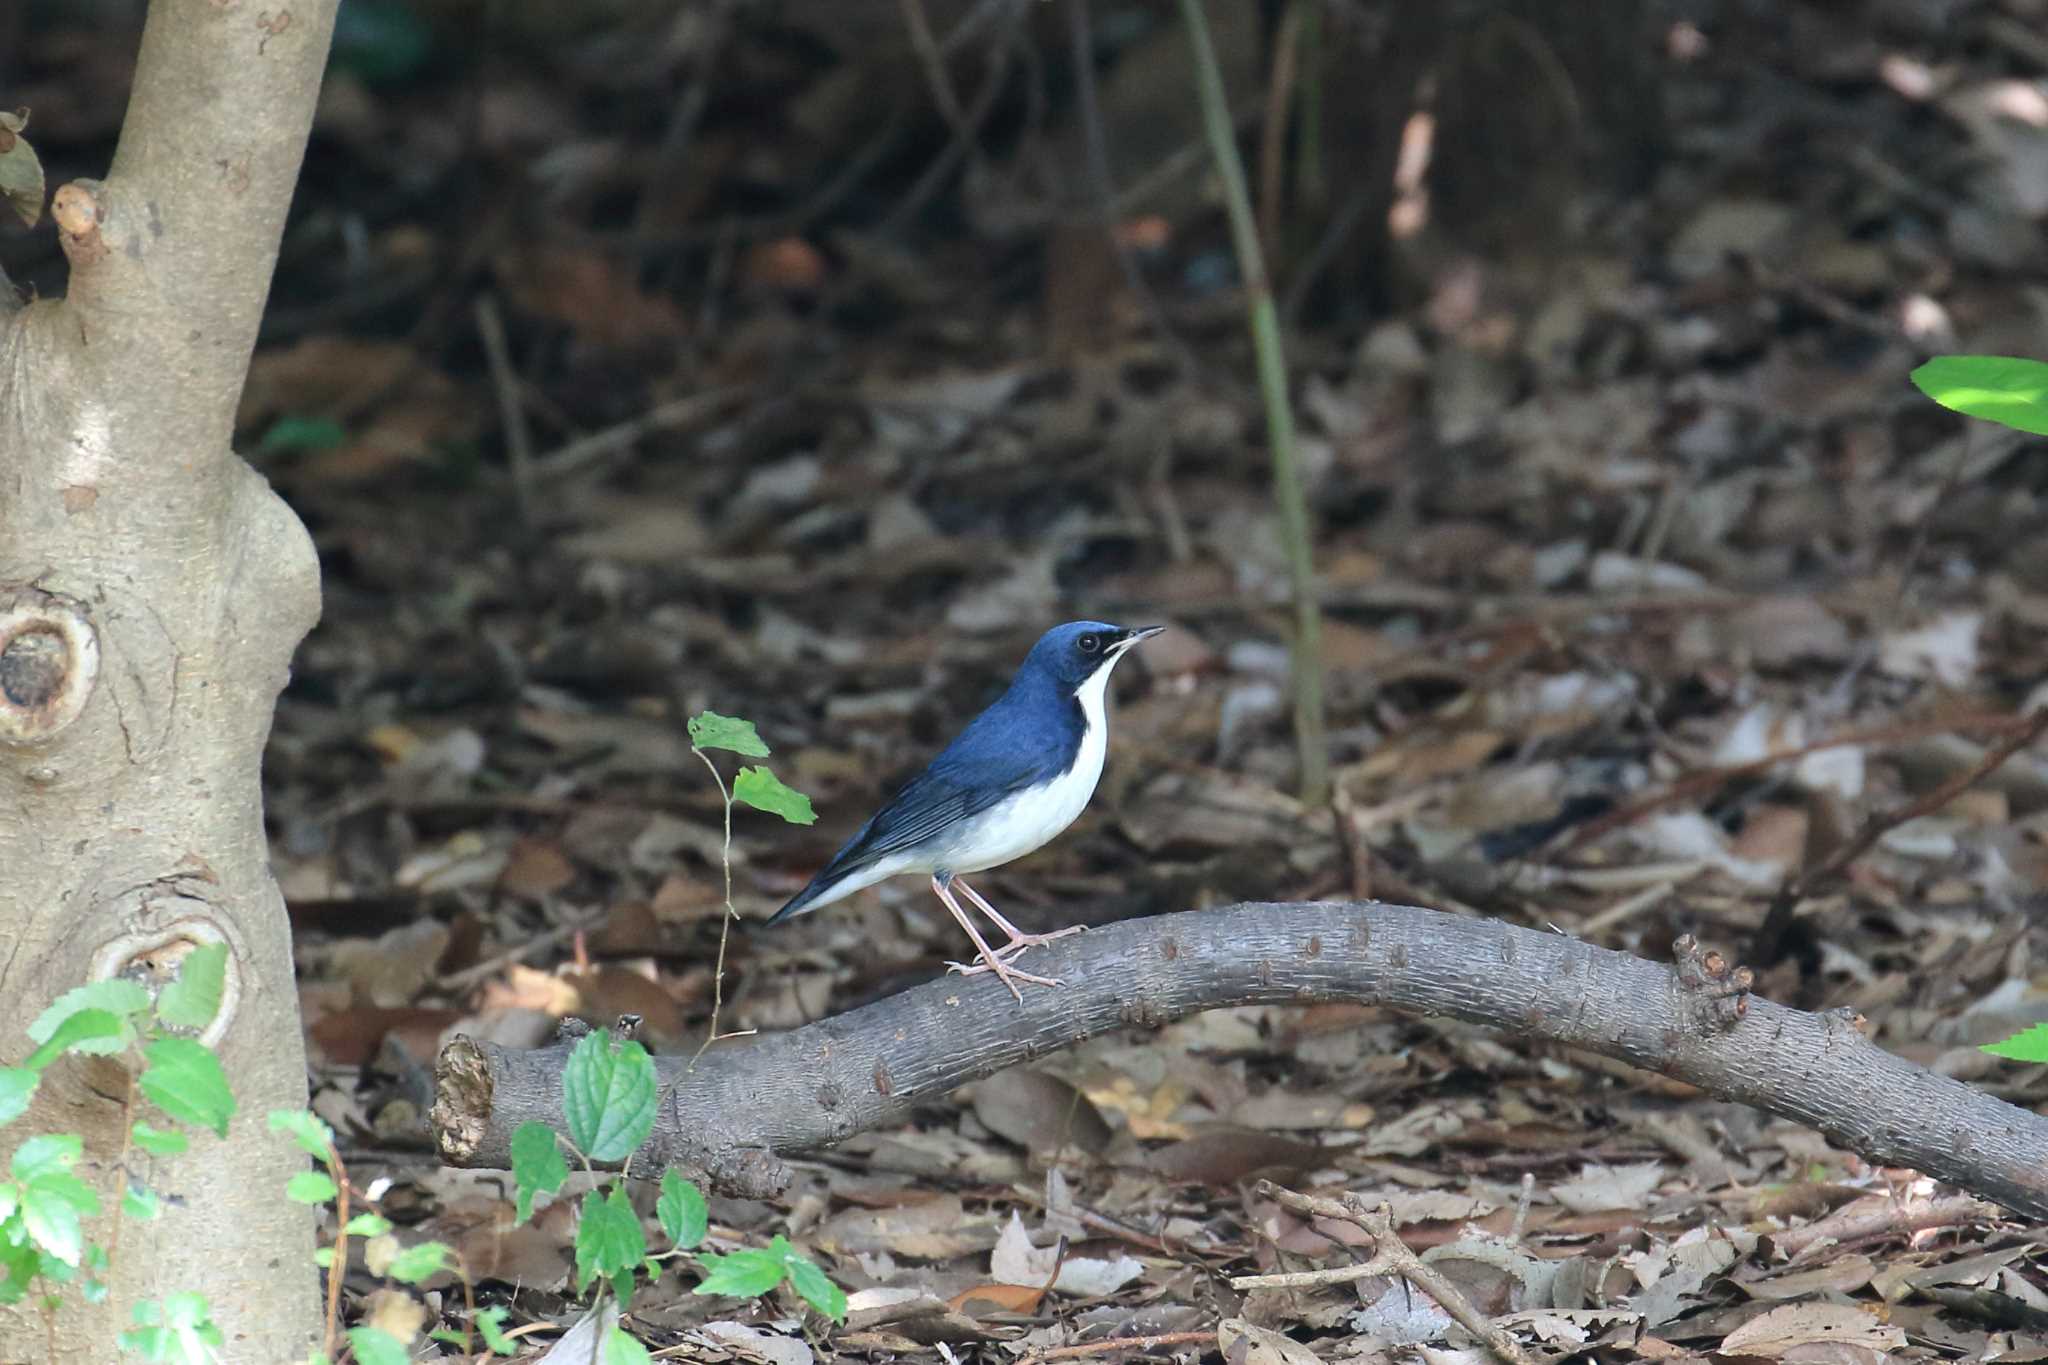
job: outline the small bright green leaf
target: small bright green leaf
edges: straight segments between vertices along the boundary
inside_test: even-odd
[[[330,1156],[334,1137],[331,1127],[309,1110],[272,1110],[267,1115],[267,1130],[274,1132],[282,1130],[288,1132],[303,1150],[314,1157],[326,1160]]]
[[[223,994],[228,946],[224,943],[212,943],[193,948],[180,962],[177,976],[160,992],[156,1004],[157,1018],[166,1025],[200,1032],[211,1023],[218,1011]]]
[[[134,982],[119,977],[96,981],[68,990],[37,1016],[27,1029],[31,1040],[39,1044],[47,1042],[63,1022],[80,1011],[90,1009],[103,1010],[127,1021],[147,1011],[151,1002],[147,991]],[[77,1051],[107,1055],[118,1052],[127,1042],[123,1035],[117,1042],[98,1037],[78,1047]]]
[[[386,1277],[408,1284],[415,1284],[442,1270],[449,1268],[454,1254],[449,1246],[437,1241],[429,1241],[406,1247],[395,1256],[386,1268]]]
[[[68,1051],[108,1053],[124,1048],[130,1035],[129,1026],[122,1016],[103,1009],[85,1009],[74,1012],[57,1024],[48,1038],[23,1063],[30,1071],[41,1071],[59,1056]]]
[[[30,1239],[42,1253],[66,1265],[76,1266],[83,1252],[83,1241],[80,1209],[67,1192],[56,1188],[56,1181],[76,1181],[72,1176],[51,1176],[32,1185],[25,1185],[21,1192],[21,1215]]]
[[[15,1179],[25,1184],[49,1174],[69,1171],[82,1155],[82,1138],[75,1134],[46,1134],[29,1138],[15,1151],[11,1159],[10,1171]]]
[[[26,110],[18,112],[0,112],[0,196],[27,228],[36,226],[42,214],[46,187],[43,168],[31,144],[20,135],[27,123]]]
[[[161,1202],[153,1191],[138,1182],[130,1181],[124,1193],[121,1206],[123,1215],[141,1221],[152,1221],[161,1214]]]
[[[373,1326],[357,1326],[348,1329],[347,1335],[350,1346],[359,1365],[410,1365],[410,1353],[406,1345],[389,1332]]]
[[[1981,1046],[1981,1050],[1996,1056],[2030,1063],[2048,1063],[2048,1023],[2036,1023],[2025,1030],[2002,1040]]]
[[[323,1269],[328,1269],[333,1265],[334,1251],[334,1246],[320,1246],[314,1251],[311,1258],[316,1267]]]
[[[606,1031],[588,1033],[573,1050],[563,1075],[563,1106],[570,1139],[592,1162],[620,1161],[639,1148],[652,1132],[657,1098],[657,1084],[651,1059],[638,1041],[616,1041]]]
[[[327,417],[283,416],[271,425],[258,443],[258,453],[287,455],[331,449],[345,443],[349,434],[341,423]]]
[[[334,1199],[338,1193],[338,1187],[331,1177],[323,1172],[309,1170],[296,1173],[289,1179],[286,1189],[286,1197],[291,1201],[304,1204],[321,1204]]]
[[[578,1292],[594,1278],[629,1275],[644,1257],[646,1246],[638,1215],[632,1207],[621,1181],[614,1181],[607,1196],[594,1189],[585,1195],[575,1244]]]
[[[347,1235],[366,1238],[381,1236],[392,1231],[393,1227],[389,1220],[373,1212],[366,1212],[353,1215],[344,1228]]]
[[[25,1296],[35,1276],[39,1257],[20,1220],[0,1220],[0,1304],[16,1303]]]
[[[24,1068],[0,1068],[0,1126],[10,1122],[25,1113],[37,1089],[40,1077],[37,1072]]]
[[[4,1227],[13,1216],[19,1205],[19,1186],[11,1182],[0,1182],[0,1243],[4,1243],[5,1239]]]
[[[568,1169],[553,1131],[547,1125],[529,1119],[515,1130],[510,1147],[516,1187],[515,1225],[531,1218],[534,1195],[540,1192],[554,1193],[560,1190],[567,1178]]]
[[[704,1197],[695,1184],[685,1178],[672,1167],[663,1172],[656,1210],[661,1227],[672,1244],[679,1249],[691,1250],[701,1243],[708,1229],[708,1211]]]
[[[652,1357],[647,1348],[615,1324],[607,1337],[605,1345],[604,1365],[652,1365]]]
[[[155,1155],[179,1155],[188,1149],[188,1139],[183,1133],[172,1130],[160,1130],[145,1122],[137,1121],[131,1131],[131,1137],[136,1146]]]
[[[81,1286],[81,1294],[87,1304],[98,1304],[104,1302],[110,1292],[104,1280],[96,1278],[87,1278]]]
[[[784,1279],[786,1268],[783,1257],[773,1251],[748,1249],[725,1255],[707,1254],[698,1257],[708,1274],[692,1291],[697,1294],[713,1294],[745,1298],[756,1297],[772,1290]]]
[[[1910,373],[1913,384],[1937,403],[1961,414],[1996,422],[2035,435],[2048,435],[2048,364],[2030,359],[1994,356],[1938,356],[1927,361]]]
[[[815,823],[816,816],[808,796],[786,786],[766,768],[755,766],[743,768],[736,774],[733,784],[733,798],[757,809],[780,816],[788,822],[803,825]]]
[[[518,1348],[516,1341],[505,1333],[503,1326],[509,1310],[500,1306],[493,1306],[479,1310],[474,1319],[474,1325],[482,1336],[488,1348],[496,1354],[511,1356],[517,1354]]]
[[[171,1117],[214,1130],[222,1138],[237,1107],[217,1057],[198,1042],[183,1038],[160,1038],[144,1047],[147,1065],[138,1082],[144,1095]]]
[[[801,1255],[791,1254],[786,1259],[786,1267],[791,1285],[802,1298],[820,1313],[835,1322],[843,1321],[848,1311],[847,1298],[843,1290],[827,1277],[824,1272],[811,1261]]]
[[[724,716],[706,709],[688,721],[689,738],[693,746],[700,749],[722,749],[753,757],[767,757],[771,751],[759,736],[755,726],[748,720]]]

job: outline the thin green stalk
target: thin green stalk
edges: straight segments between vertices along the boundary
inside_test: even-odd
[[[1296,128],[1296,156],[1300,207],[1309,215],[1320,214],[1328,199],[1322,140],[1323,92],[1322,35],[1322,0],[1293,0],[1302,12],[1298,33],[1299,99]]]
[[[1288,553],[1296,616],[1292,663],[1296,730],[1303,800],[1319,804],[1327,794],[1328,778],[1320,641],[1320,612],[1315,586],[1309,519],[1300,473],[1280,330],[1226,95],[1203,10],[1203,0],[1179,0],[1192,45],[1205,129],[1223,186],[1236,253],[1244,282],[1273,464],[1275,500]]]

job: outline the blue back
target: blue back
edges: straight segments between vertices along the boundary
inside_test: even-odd
[[[1100,656],[1079,654],[1074,643],[1083,634],[1116,629],[1101,622],[1074,622],[1051,629],[1035,644],[1009,688],[849,839],[823,870],[769,922],[795,915],[840,877],[904,849],[917,846],[954,823],[985,811],[1018,791],[1050,781],[1073,766],[1087,722],[1074,691],[1100,664]]]

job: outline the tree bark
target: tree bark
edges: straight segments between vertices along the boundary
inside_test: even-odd
[[[656,1059],[665,1100],[636,1170],[690,1166],[733,1192],[764,1196],[789,1179],[777,1155],[832,1145],[858,1132],[902,1119],[915,1105],[962,1084],[1121,1026],[1154,1027],[1199,1010],[1238,1005],[1348,1000],[1473,1022],[1610,1056],[1814,1127],[1874,1162],[1915,1168],[2035,1218],[2048,1217],[2048,1120],[1888,1053],[1864,1037],[1853,1015],[1802,1013],[1748,995],[1748,978],[1681,938],[1676,969],[1559,935],[1412,907],[1371,903],[1244,904],[1122,922],[1033,951],[1029,969],[1063,980],[1060,988],[1030,990],[1019,1006],[993,978],[946,978],[789,1033],[721,1042],[693,1064],[687,1056]],[[528,1119],[559,1126],[565,1045],[519,1051],[457,1037],[441,1053],[433,1121],[444,1160],[459,1166],[506,1166],[511,1132]]]
[[[129,1149],[125,1170],[180,1203],[156,1221],[116,1228],[110,1211],[87,1235],[117,1248],[105,1302],[91,1307],[73,1287],[49,1324],[31,1302],[0,1310],[7,1360],[111,1361],[134,1302],[186,1290],[206,1294],[231,1360],[302,1359],[319,1335],[310,1214],[281,1193],[305,1157],[265,1129],[266,1111],[307,1102],[287,918],[268,867],[259,778],[262,751],[294,648],[319,615],[318,559],[298,519],[230,448],[232,425],[319,89],[337,0],[284,0],[270,7],[213,0],[157,0],[150,6],[119,146],[108,178],[60,187],[51,207],[72,270],[67,298],[0,310],[0,787],[0,1059],[26,1052],[25,1026],[60,993],[95,978],[157,974],[188,945],[222,940],[231,947],[226,1001],[210,1032],[240,1103],[226,1142],[199,1135],[186,1155],[156,1160]],[[81,1170],[111,1212],[119,1204],[126,1076],[99,1059],[72,1058],[51,1067],[30,1113],[0,1133],[0,1148],[39,1132],[81,1132],[87,1154]]]

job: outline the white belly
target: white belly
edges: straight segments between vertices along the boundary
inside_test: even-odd
[[[1105,690],[1110,669],[1103,669],[1076,694],[1087,723],[1071,769],[1050,784],[1007,798],[960,828],[945,850],[945,859],[936,870],[969,873],[1001,865],[1039,849],[1071,824],[1084,810],[1099,781],[1106,754]]]

